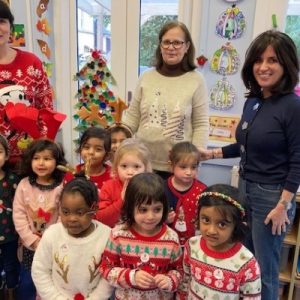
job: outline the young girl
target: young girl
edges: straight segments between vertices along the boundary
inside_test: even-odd
[[[246,300],[257,300],[261,299],[261,285],[260,270],[257,262],[253,255],[246,247],[241,244],[246,231],[246,226],[243,222],[245,212],[243,207],[239,204],[238,189],[228,185],[220,184],[216,184],[206,189],[200,196],[198,212],[199,224],[201,236],[196,236],[189,239],[185,246],[184,253],[184,279],[178,294],[179,299],[203,299],[236,300],[242,299]]]
[[[19,281],[19,262],[17,257],[18,237],[13,223],[12,214],[12,207],[13,199],[19,178],[14,173],[9,170],[8,162],[9,156],[9,149],[8,142],[5,137],[0,134],[0,207],[0,234],[1,232],[0,241],[0,274],[4,271],[5,273],[5,282],[3,280],[2,276],[0,276],[0,299],[6,299],[4,295],[4,287],[5,283],[8,290],[8,299],[13,299],[13,292]]]
[[[116,152],[112,168],[112,172],[113,178],[104,183],[100,193],[99,210],[96,215],[97,220],[113,228],[119,220],[123,203],[123,195],[130,178],[137,174],[144,172],[151,172],[152,170],[150,160],[150,155],[148,149],[138,140],[130,138],[122,142],[122,143]]]
[[[168,217],[168,222],[173,229],[178,233],[181,245],[184,246],[187,239],[195,235],[196,228],[197,208],[199,194],[206,188],[206,185],[196,179],[198,170],[199,160],[199,153],[197,148],[191,142],[181,142],[174,145],[170,152],[170,161],[173,175],[166,180],[166,193],[171,210]]]
[[[18,293],[22,299],[35,299],[35,290],[30,273],[33,256],[37,246],[45,229],[51,224],[56,223],[58,216],[58,210],[59,196],[61,192],[64,173],[56,168],[57,165],[65,165],[66,163],[62,149],[57,143],[47,139],[40,139],[32,142],[26,150],[23,156],[21,168],[21,175],[28,175],[20,181],[15,194],[13,205],[13,220],[17,231],[21,239],[22,247],[21,252],[22,256],[21,267],[21,281],[18,289]]]
[[[132,133],[130,129],[125,125],[119,123],[112,126],[108,129],[111,139],[111,147],[110,162],[112,163],[114,159],[114,156],[116,151],[120,145],[125,139],[130,138],[132,137]]]
[[[84,162],[76,167],[76,172],[83,172],[97,187],[100,192],[103,184],[106,180],[110,179],[110,167],[105,163],[107,158],[110,151],[110,136],[105,129],[100,128],[96,127],[89,127],[83,134],[80,139],[79,144],[77,151],[80,155],[80,157]],[[74,178],[74,176],[71,172],[67,172],[64,179],[64,184]]]
[[[125,200],[122,212],[122,219],[123,223],[115,227],[112,231],[104,253],[100,268],[100,273],[108,280],[110,284],[116,287],[115,294],[116,299],[142,299],[146,300],[155,299],[172,299],[182,277],[182,253],[177,234],[165,224],[168,213],[168,202],[164,192],[163,181],[158,175],[151,173],[143,173],[134,176],[128,184],[125,194]]]
[[[84,177],[79,177],[70,181],[64,187],[60,199],[60,209],[61,223],[54,224],[44,234],[36,251],[32,266],[32,276],[38,292],[43,300],[58,299],[88,299],[107,300],[110,296],[112,292],[112,287],[103,279],[101,279],[98,268],[100,261],[103,252],[110,233],[110,228],[93,219],[97,208],[98,196],[98,192],[95,185]]]

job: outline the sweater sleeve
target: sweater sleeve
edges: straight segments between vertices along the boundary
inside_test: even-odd
[[[239,157],[240,155],[239,148],[239,144],[237,143],[233,143],[235,144],[231,144],[223,147],[222,146],[223,158],[232,158]]]
[[[35,253],[32,265],[32,278],[36,287],[38,293],[43,300],[72,300],[70,299],[66,299],[65,295],[60,294],[60,293],[56,288],[53,282],[52,277],[52,261],[53,257],[52,250],[52,238],[51,234],[52,232],[49,228],[44,234],[39,244]]]
[[[39,237],[35,234],[33,232],[30,226],[30,222],[28,219],[27,213],[26,211],[24,199],[25,197],[24,185],[24,181],[21,181],[18,186],[15,193],[13,204],[13,219],[15,226],[15,228],[19,235],[22,241],[27,248],[31,248],[30,247],[35,241],[39,239]]]
[[[260,300],[261,298],[261,282],[260,269],[258,264],[255,258],[253,256],[242,269],[241,284],[240,288],[241,292],[241,295],[243,295],[243,299],[248,300]]]
[[[198,147],[202,147],[206,148],[207,142],[208,142],[209,130],[208,104],[208,96],[207,92],[206,83],[202,75],[199,73],[200,78],[199,79],[199,84],[193,96],[192,103],[192,114],[191,119],[193,132],[192,137],[192,143]]]
[[[101,222],[111,227],[114,227],[119,220],[121,212],[121,209],[123,205],[123,201],[121,198],[121,192],[119,196],[117,195],[117,191],[113,190],[112,181],[108,181],[103,183],[103,185],[101,189],[99,199],[100,197],[99,205],[99,209],[96,214],[96,219]]]
[[[142,86],[143,74],[139,79],[135,90],[133,99],[130,104],[129,108],[125,111],[123,115],[122,122],[129,127],[132,131],[134,134],[138,129],[139,125],[141,116],[140,105],[141,105],[142,93]]]

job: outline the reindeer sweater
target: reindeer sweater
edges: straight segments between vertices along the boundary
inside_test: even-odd
[[[36,240],[40,238],[46,228],[50,225],[57,222],[58,216],[59,198],[62,188],[62,183],[51,189],[47,186],[37,186],[30,183],[29,177],[22,179],[17,187],[15,194],[13,205],[13,219],[15,226],[24,246],[32,250],[30,247]]]
[[[67,231],[61,223],[54,224],[47,229],[39,244],[35,254],[32,266],[32,277],[38,293],[43,300],[73,300],[77,294],[78,299],[108,300],[112,292],[112,288],[104,279],[100,277],[98,267],[100,263],[101,257],[110,234],[110,228],[94,219],[93,223],[95,227],[94,231],[86,237],[79,238],[75,238],[69,235]],[[83,297],[79,298],[80,293]]]

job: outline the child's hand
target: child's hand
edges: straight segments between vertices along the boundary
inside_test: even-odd
[[[164,290],[171,291],[172,289],[172,284],[171,280],[168,276],[160,274],[159,274],[155,276],[154,279],[156,285],[159,289]]]
[[[38,245],[40,241],[40,238],[39,238],[31,245],[31,249],[32,247],[35,251],[36,250]]]
[[[151,288],[155,284],[153,276],[145,271],[141,270],[140,270],[135,273],[135,280],[136,286],[140,287],[141,288]]]
[[[172,209],[171,209],[168,214],[167,221],[168,224],[170,224],[174,222],[176,215],[175,211]]]

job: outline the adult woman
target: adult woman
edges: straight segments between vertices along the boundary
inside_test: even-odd
[[[218,158],[241,157],[239,189],[243,196],[248,215],[248,221],[251,231],[251,237],[246,241],[247,245],[254,253],[261,267],[262,279],[262,299],[267,300],[278,299],[279,268],[280,250],[287,226],[293,218],[295,213],[295,195],[300,182],[300,137],[299,133],[300,119],[300,98],[292,92],[298,83],[299,64],[295,45],[289,36],[277,31],[266,31],[258,36],[251,44],[247,51],[244,65],[242,71],[242,79],[248,91],[247,98],[241,119],[236,132],[237,143],[212,150],[201,151],[204,159]]]
[[[159,43],[156,52],[156,68],[143,73],[138,82],[133,100],[130,106],[122,120],[150,150],[153,168],[162,176],[169,176],[168,154],[172,146],[179,141],[190,141],[197,146],[205,146],[208,138],[208,101],[206,85],[202,75],[196,71],[194,60],[195,49],[189,31],[183,23],[175,21],[164,25],[160,31],[159,36]]]
[[[16,103],[20,102],[28,106],[34,107],[39,109],[44,108],[52,108],[53,103],[52,98],[52,92],[46,75],[43,69],[41,61],[33,54],[19,49],[10,48],[9,42],[13,29],[14,17],[6,3],[0,0],[0,132],[9,140],[11,161],[16,162],[21,154],[21,149],[16,145],[25,134],[12,128],[11,124],[7,118],[6,109],[7,102]],[[42,132],[44,130],[40,128]]]

